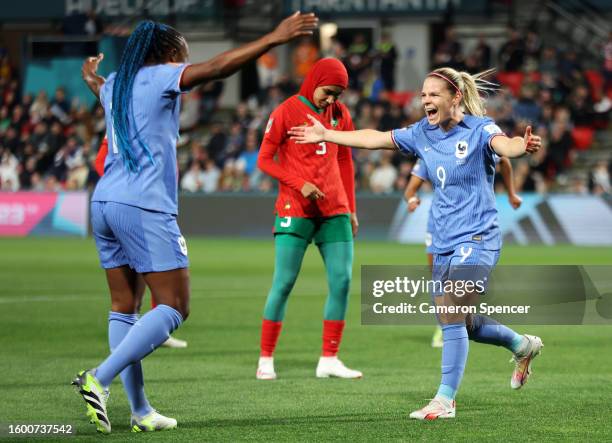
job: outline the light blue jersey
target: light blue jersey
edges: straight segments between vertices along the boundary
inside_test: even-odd
[[[393,141],[400,151],[418,156],[434,189],[434,196],[430,217],[433,221],[432,252],[437,254],[452,251],[460,244],[469,243],[480,249],[497,250],[501,249],[501,235],[498,224],[493,185],[495,173],[495,154],[490,144],[493,137],[502,134],[501,129],[490,118],[465,115],[464,119],[448,132],[444,132],[437,126],[429,125],[426,118],[409,127],[392,131]]]
[[[108,142],[108,154],[105,161],[104,174],[97,185],[92,197],[92,201],[121,203],[149,210],[177,215],[178,209],[177,195],[178,177],[176,151],[176,145],[179,133],[180,91],[179,81],[186,64],[169,64],[142,67],[138,72],[134,81],[132,102],[134,121],[130,120],[130,128],[131,148],[134,152],[141,170],[137,172],[129,172],[124,164],[118,149],[113,131],[111,110],[115,73],[110,75],[100,91],[100,101],[105,110]],[[149,158],[136,139],[136,130],[152,154],[155,164],[151,163]]]

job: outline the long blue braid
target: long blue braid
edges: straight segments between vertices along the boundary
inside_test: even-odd
[[[141,168],[130,141],[129,128],[134,121],[134,112],[131,104],[134,80],[137,73],[144,63],[151,48],[157,24],[151,21],[143,21],[136,28],[130,36],[123,52],[119,68],[116,75],[113,87],[112,104],[112,121],[119,152],[127,169],[131,172],[139,172]],[[151,162],[155,164],[153,157],[149,149],[141,138],[139,132],[135,131],[137,140]]]

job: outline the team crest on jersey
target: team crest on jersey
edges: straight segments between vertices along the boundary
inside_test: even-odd
[[[468,143],[465,141],[461,141],[457,142],[456,147],[455,156],[459,159],[463,159],[467,156],[468,152]]]
[[[267,135],[271,129],[273,122],[274,118],[269,118],[269,119],[266,126],[265,132]]]
[[[331,126],[333,127],[337,127],[338,123],[338,120],[334,118],[332,118],[330,122]]]

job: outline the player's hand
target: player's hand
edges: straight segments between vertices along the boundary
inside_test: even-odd
[[[540,149],[541,145],[541,137],[532,134],[532,130],[531,126],[527,126],[524,136],[525,152],[529,154],[535,153]]]
[[[324,198],[325,196],[323,192],[313,184],[308,182],[305,182],[301,190],[302,195],[306,198],[312,201],[316,201],[316,200]]]
[[[513,209],[517,209],[521,206],[522,202],[522,198],[519,195],[515,194],[510,194],[512,195],[508,195],[508,198],[509,202]]]
[[[99,64],[104,58],[104,54],[100,53],[95,57],[90,57],[86,58],[82,66],[82,75],[86,82],[88,77],[97,76],[97,71]]]
[[[318,19],[314,13],[302,14],[299,10],[297,12],[283,20],[270,35],[273,44],[277,45],[285,43],[295,38],[302,36],[312,35],[318,24]]]
[[[409,212],[413,212],[417,209],[421,202],[419,198],[417,196],[413,196],[407,200],[408,210]]]
[[[356,236],[358,232],[359,224],[358,219],[356,213],[351,213],[350,215],[350,219],[352,228],[352,233],[354,238]]]
[[[104,54],[100,53],[97,57],[88,57],[84,62],[82,66],[82,76],[84,80],[92,92],[98,97],[100,89],[104,83],[105,79],[97,73],[97,71],[99,64],[104,58]]]
[[[314,117],[307,113],[307,117],[313,122],[313,126],[300,126],[292,127],[288,132],[291,140],[298,144],[318,143],[325,140],[326,128]]]

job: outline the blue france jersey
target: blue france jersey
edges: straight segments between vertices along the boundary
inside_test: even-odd
[[[186,64],[162,64],[142,67],[136,75],[133,88],[132,103],[134,120],[130,119],[130,131],[131,147],[141,168],[140,172],[129,172],[120,155],[113,130],[111,111],[115,72],[110,75],[100,91],[100,100],[105,111],[108,143],[108,153],[104,166],[104,174],[97,185],[91,201],[108,201],[121,203],[145,209],[176,215],[178,210],[177,194],[178,180],[177,172],[176,145],[179,133],[180,91],[179,81]],[[136,130],[153,156],[155,164],[152,163],[136,138]]]
[[[481,249],[497,250],[501,248],[501,236],[498,224],[493,185],[495,173],[495,154],[490,144],[493,137],[503,132],[490,118],[465,115],[464,119],[456,126],[446,133],[437,126],[429,125],[426,118],[409,127],[392,131],[392,137],[395,144],[402,152],[414,154],[420,158],[434,189],[434,197],[430,216],[433,220],[434,235],[432,249],[433,253],[445,253],[453,250],[461,243],[473,243]]]

